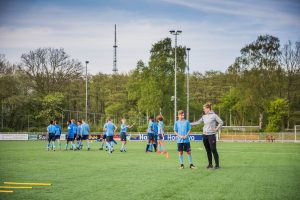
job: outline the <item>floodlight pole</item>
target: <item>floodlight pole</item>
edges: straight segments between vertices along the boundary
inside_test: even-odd
[[[192,49],[188,48],[187,49],[187,55],[188,59],[187,70],[187,115],[186,119],[189,120],[189,51]]]
[[[85,61],[86,67],[86,100],[85,104],[86,103],[85,107],[86,107],[85,115],[85,119],[87,122],[87,118],[88,104],[88,79],[87,70],[87,66],[89,63],[89,61]]]
[[[177,35],[181,34],[183,32],[180,30],[170,30],[170,33],[173,35],[175,35],[175,69],[174,67],[175,74],[175,78],[174,76],[175,81],[173,82],[175,82],[174,91],[174,123],[176,122],[177,104],[177,51],[176,53],[177,45]]]

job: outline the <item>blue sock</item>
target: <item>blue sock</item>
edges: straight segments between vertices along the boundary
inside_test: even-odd
[[[179,158],[180,164],[183,164],[183,155],[179,154]]]
[[[109,151],[110,149],[111,151],[111,147],[110,143],[107,143],[106,145]]]
[[[72,145],[74,151],[76,149],[76,145],[74,143]]]
[[[113,146],[114,142],[112,141],[110,142],[111,150],[113,150]]]
[[[149,150],[152,151],[153,144],[151,143],[150,142]]]
[[[52,144],[52,148],[55,149],[55,142],[53,140]]]
[[[50,146],[50,143],[48,142],[47,147],[49,150]]]
[[[188,155],[189,164],[192,164],[192,156],[193,155],[189,154]]]
[[[78,147],[80,150],[81,146],[81,142],[78,142]]]
[[[66,145],[66,150],[68,150],[68,142]]]
[[[90,147],[90,141],[88,141],[88,150]]]

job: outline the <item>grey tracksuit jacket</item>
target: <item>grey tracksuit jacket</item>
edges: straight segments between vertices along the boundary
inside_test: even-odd
[[[204,135],[211,135],[216,134],[217,131],[222,127],[223,123],[223,122],[218,115],[213,112],[214,111],[209,111],[209,112],[201,117],[198,121],[189,124],[192,125],[190,126],[197,125],[203,123],[204,123],[203,132]],[[218,127],[217,125],[218,122]]]

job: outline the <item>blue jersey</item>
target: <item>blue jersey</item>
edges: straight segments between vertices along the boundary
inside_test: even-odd
[[[158,127],[156,123],[154,121],[153,124],[153,132],[154,134],[158,134]]]
[[[174,127],[174,131],[176,131],[179,135],[184,136],[188,134],[188,133],[191,129],[190,122],[186,120],[179,120],[175,122]],[[189,137],[185,138],[187,139],[182,139],[177,136],[177,143],[188,143],[189,141]]]
[[[159,121],[158,124],[158,134],[163,134],[164,132],[164,125],[163,121]]]
[[[80,136],[84,135],[83,134],[83,130],[82,125],[78,125],[77,127],[76,134]]]
[[[50,124],[47,128],[47,132],[50,134],[55,134],[55,126],[52,124]]]
[[[106,130],[106,135],[109,136],[113,136],[114,135],[114,131],[116,128],[116,126],[111,122],[107,122],[104,126],[104,127]]]
[[[120,132],[123,133],[127,133],[127,128],[128,126],[124,123],[125,124],[121,124],[121,128]]]
[[[61,126],[57,124],[55,126],[55,135],[61,135]]]
[[[77,134],[77,125],[73,123],[71,123],[72,130],[74,135]]]
[[[89,135],[89,129],[90,129],[88,124],[86,123],[84,123],[80,126],[82,126],[83,135]]]
[[[148,125],[148,131],[147,129],[148,133],[153,133],[154,128],[153,127],[154,122],[150,121]]]
[[[72,126],[72,124],[69,124],[68,127],[68,138],[74,138],[74,134]]]

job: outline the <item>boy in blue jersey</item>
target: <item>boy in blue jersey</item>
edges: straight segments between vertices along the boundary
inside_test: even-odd
[[[146,132],[148,133],[147,136],[147,141],[146,152],[152,152],[152,148],[154,137],[154,130],[153,126],[154,122],[153,123],[154,119],[152,116],[149,119],[149,121],[148,128]]]
[[[122,152],[126,152],[126,148],[125,147],[127,140],[126,136],[128,135],[126,135],[127,131],[127,128],[132,128],[133,126],[134,125],[128,126],[130,125],[126,125],[126,119],[124,118],[122,118],[121,123],[122,121],[120,133],[120,137],[122,144],[120,151]]]
[[[69,121],[67,122],[68,126],[68,131],[66,139],[67,140],[66,143],[66,149],[64,150],[68,150],[69,141],[70,143],[71,141],[72,149],[75,150],[76,150],[76,147],[74,143],[74,133],[71,121]]]
[[[117,129],[117,128],[113,123],[111,118],[109,118],[107,123],[104,126],[104,131],[105,131],[107,135],[106,140],[109,152],[110,153],[112,153],[114,151],[113,146],[113,137]]]
[[[158,126],[154,119],[153,120],[153,142],[154,152],[157,152],[157,144],[158,130]]]
[[[189,136],[191,129],[190,123],[189,121],[184,119],[184,112],[183,110],[179,110],[178,113],[178,120],[175,122],[174,127],[174,133],[177,137],[177,142],[179,155],[180,167],[179,169],[184,169],[183,158],[183,151],[186,151],[188,156],[190,167],[191,169],[195,169],[195,167],[192,162],[191,148],[190,145]]]
[[[77,122],[77,128],[76,132],[77,130],[76,137],[77,145],[78,145],[77,149],[80,150],[81,148],[81,143],[83,132],[82,126],[82,122],[80,120],[78,121]]]
[[[88,151],[90,151],[90,145],[89,134],[90,128],[88,124],[86,123],[84,119],[82,119],[82,123],[81,127],[83,132],[81,140],[81,144],[82,142],[82,140],[87,140]]]
[[[76,122],[73,118],[71,121],[71,128],[74,135],[74,139],[73,143],[75,144],[75,139],[77,139],[77,127]],[[73,144],[72,146],[71,150],[73,148]],[[75,146],[76,148],[76,145]]]
[[[164,126],[163,119],[164,119],[162,115],[158,115],[156,118],[158,122],[158,138],[157,136],[158,142],[158,151],[156,152],[160,153],[164,153],[165,154],[166,152],[165,145],[163,141],[164,135]]]
[[[55,123],[55,138],[58,142],[59,149],[61,150],[61,143],[60,139],[61,133],[62,132],[61,127],[58,123],[57,121],[53,122]]]
[[[52,148],[55,152],[55,129],[56,129],[54,125],[53,126],[53,122],[51,119],[50,124],[47,128],[47,135],[48,141],[47,148],[49,152],[50,148],[50,141],[52,141]]]

